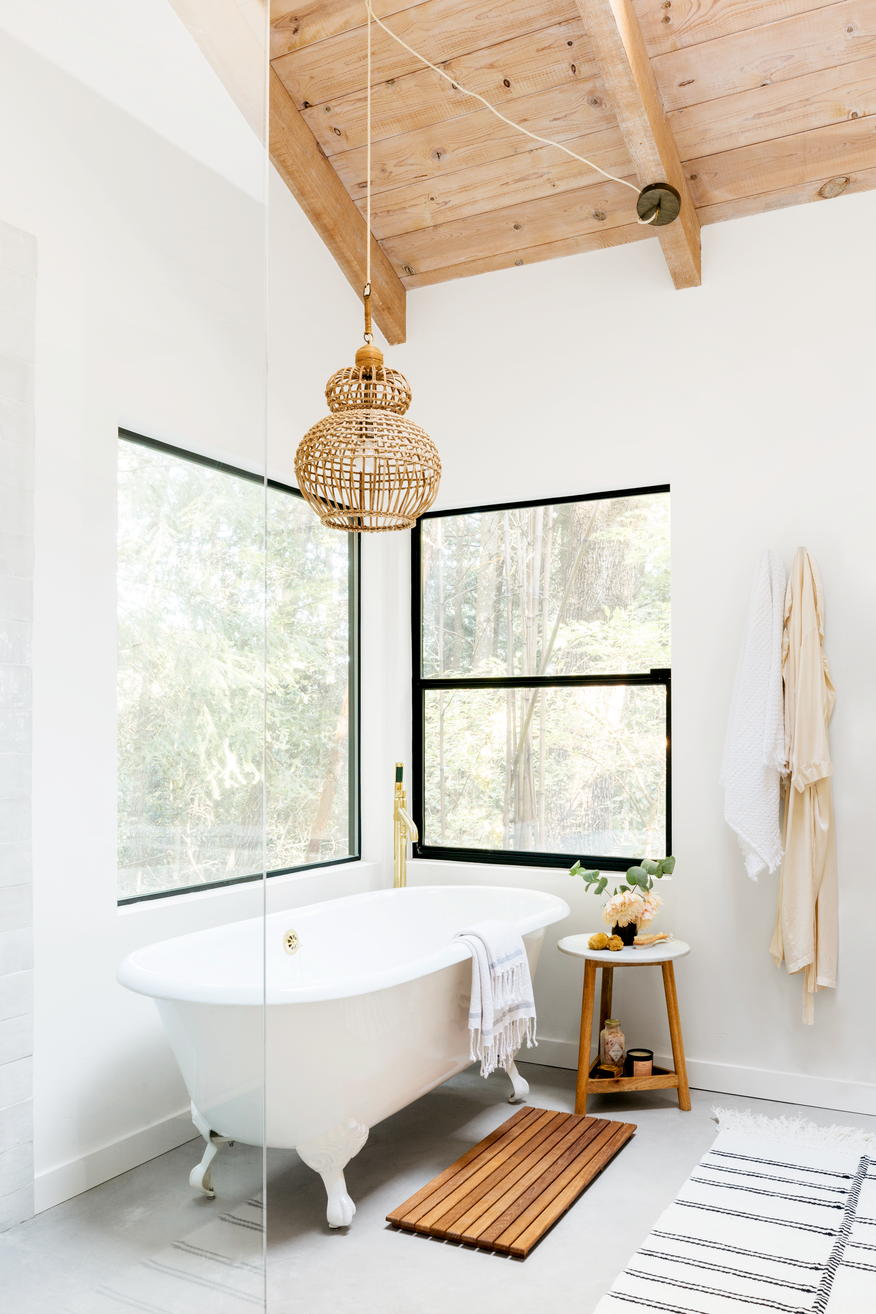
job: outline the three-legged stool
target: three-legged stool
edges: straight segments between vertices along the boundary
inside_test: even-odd
[[[592,1083],[594,1092],[606,1094],[637,1090],[677,1089],[679,1108],[688,1112],[691,1107],[674,974],[674,961],[690,953],[690,945],[680,941],[665,941],[648,949],[637,949],[631,946],[616,952],[588,949],[589,934],[566,936],[557,945],[562,953],[585,960],[575,1108],[575,1114],[585,1114],[592,1072],[599,1062],[598,1056],[590,1062],[596,969],[602,967],[599,1032],[603,1029],[606,1019],[611,1016],[613,973],[616,968],[661,965],[674,1064],[674,1071],[653,1067],[653,1076],[597,1079]]]

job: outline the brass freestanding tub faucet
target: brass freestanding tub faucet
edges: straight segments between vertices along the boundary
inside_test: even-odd
[[[409,839],[413,842],[418,841],[418,829],[406,809],[407,804],[406,792],[403,788],[403,764],[397,762],[395,772],[394,817],[394,875],[393,888],[406,888],[407,844]]]

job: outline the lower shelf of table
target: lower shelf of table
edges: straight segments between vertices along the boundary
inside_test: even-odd
[[[588,1094],[667,1089],[677,1089],[680,1084],[676,1071],[667,1070],[654,1066],[651,1077],[593,1078],[593,1072],[599,1064],[598,1058],[591,1063],[588,1075]]]

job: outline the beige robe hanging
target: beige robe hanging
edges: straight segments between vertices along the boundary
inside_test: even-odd
[[[770,950],[777,968],[784,959],[789,974],[805,971],[803,1022],[814,1022],[814,994],[819,989],[836,986],[837,948],[837,875],[828,727],[836,696],[823,650],[824,627],[822,590],[817,569],[805,549],[798,548],[786,590],[783,653],[785,736],[789,774],[786,784],[783,830],[784,857],[781,870],[776,928]]]

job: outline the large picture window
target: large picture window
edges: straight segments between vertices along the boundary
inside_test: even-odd
[[[321,526],[296,490],[124,433],[118,443],[118,888],[120,903],[187,890],[268,875],[358,857],[357,756],[357,653],[358,541]]]
[[[594,867],[623,871],[636,859],[670,854],[670,607],[669,488],[659,487],[580,498],[426,514],[413,535],[414,745],[414,812],[421,836],[415,856],[566,866],[577,858]]]

